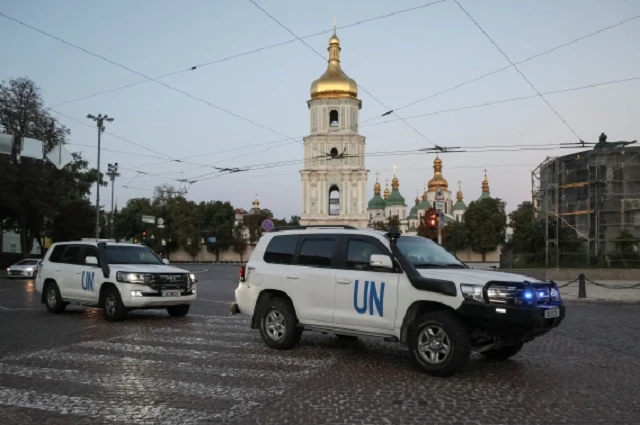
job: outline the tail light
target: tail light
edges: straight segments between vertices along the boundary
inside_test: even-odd
[[[239,274],[239,280],[240,282],[244,282],[245,280],[245,276],[246,266],[244,265],[240,267]]]

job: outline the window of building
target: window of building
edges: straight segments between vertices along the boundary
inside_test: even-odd
[[[274,237],[269,243],[267,247],[263,258],[265,262],[279,264],[290,264],[293,262],[293,258],[298,241],[300,237],[299,235],[283,235]]]
[[[307,239],[303,241],[297,260],[296,264],[300,266],[321,267],[331,267],[333,249],[335,241],[335,238],[315,238],[313,239]]]
[[[336,185],[332,185],[329,190],[329,215],[340,215],[340,193],[339,189]]]
[[[330,127],[338,127],[339,125],[339,115],[337,110],[331,110],[329,114],[329,117]]]
[[[10,252],[13,253],[17,253],[17,244],[11,244],[10,247]]]

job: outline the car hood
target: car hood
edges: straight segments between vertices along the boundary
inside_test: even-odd
[[[119,271],[127,272],[148,273],[190,273],[186,270],[175,267],[167,265],[129,264],[123,265],[117,264],[113,264],[109,266],[112,270]]]
[[[11,268],[9,269],[14,270],[19,271],[17,270],[23,271],[27,269],[28,268],[34,269],[37,268],[37,265],[13,265],[9,267]]]
[[[516,274],[492,271],[472,269],[418,269],[419,273],[424,277],[454,281],[456,283],[460,283],[479,284],[483,285],[490,281],[524,282],[522,281],[535,282],[540,282],[539,280],[528,276]]]

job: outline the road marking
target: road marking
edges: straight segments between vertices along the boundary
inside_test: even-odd
[[[197,364],[182,362],[175,362],[128,356],[123,357],[116,353],[112,354],[94,354],[80,353],[58,349],[36,352],[22,355],[0,358],[1,362],[23,362],[30,359],[43,361],[47,364],[53,362],[66,362],[76,364],[85,364],[92,366],[101,363],[119,363],[118,367],[125,370],[132,365],[137,371],[146,366],[157,370],[177,372],[187,372],[225,377],[230,377],[275,380],[304,378],[316,373],[316,370],[303,370],[299,371],[275,370],[245,369],[230,367],[214,366],[201,363]]]
[[[197,382],[188,382],[145,377],[135,371],[131,372],[122,371],[116,374],[91,373],[84,371],[43,367],[27,367],[0,363],[0,374],[11,375],[26,378],[33,378],[49,380],[57,380],[79,385],[94,385],[100,387],[116,389],[128,393],[144,389],[145,393],[170,394],[177,394],[187,397],[199,397],[221,399],[227,399],[238,402],[242,402],[254,398],[279,396],[284,392],[284,388],[266,388],[260,389],[223,386],[225,385],[209,385]]]
[[[141,405],[135,404],[125,399],[115,403],[110,400],[93,399],[84,397],[68,396],[49,393],[42,393],[12,388],[0,387],[0,405],[40,410],[69,415],[75,415],[101,418],[108,421],[139,425],[155,424],[164,425],[173,425],[177,423],[204,422],[214,418],[221,418],[233,416],[233,412],[211,413],[201,411],[173,408],[162,406]]]
[[[162,327],[162,328],[145,329],[144,333],[153,335],[174,334],[179,334],[189,336],[184,334],[187,333],[197,335],[236,338],[243,339],[253,339],[258,335],[257,331],[251,330],[245,326],[240,326],[229,325],[225,326],[216,326],[217,328],[228,329],[236,329],[243,332],[221,332],[217,330],[204,330],[188,329],[183,327],[177,328]],[[207,326],[211,328],[211,325]]]
[[[215,300],[198,298],[197,297],[196,301],[201,301],[208,302],[225,304],[230,305],[234,301],[227,301]]]
[[[311,359],[297,358],[281,353],[274,353],[273,355],[259,354],[245,354],[209,351],[203,351],[187,349],[178,349],[170,347],[128,344],[114,342],[88,341],[77,344],[78,347],[89,348],[107,351],[123,352],[144,353],[163,355],[171,355],[175,356],[219,361],[224,359],[233,360],[243,360],[261,363],[279,364],[321,368],[331,365],[334,361],[333,357],[328,357],[321,359]]]
[[[264,343],[255,341],[228,341],[216,340],[194,337],[176,337],[172,336],[168,337],[161,337],[157,336],[149,337],[134,335],[115,337],[114,340],[120,340],[133,341],[143,343],[152,343],[154,342],[170,344],[199,345],[228,348],[249,347],[264,347]]]

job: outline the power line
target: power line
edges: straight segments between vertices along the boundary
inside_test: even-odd
[[[534,59],[551,53],[555,51],[571,45],[614,28],[621,26],[636,19],[640,18],[640,14],[636,16],[626,19],[617,23],[580,37],[568,42],[531,56],[515,63],[515,65],[519,65],[525,63]],[[440,95],[457,89],[490,76],[506,70],[512,67],[514,65],[509,65],[489,72],[446,89],[409,103],[403,106],[393,109],[397,111],[405,109]],[[363,123],[382,117],[380,116],[376,116],[363,121]]]
[[[152,80],[159,80],[171,76],[189,72],[202,68],[225,62],[234,59],[261,52],[266,50],[285,45],[298,41],[298,37],[286,41],[261,47],[215,60],[199,64],[157,76]],[[382,15],[354,22],[350,24],[339,26],[338,29],[344,29],[410,12],[425,8],[434,4],[446,2],[448,0],[438,0],[436,1],[423,4],[413,7],[392,12]],[[77,98],[62,102],[52,106],[53,108],[113,92],[122,90],[151,81],[146,79],[139,81]],[[305,39],[327,34],[334,30],[330,29],[300,37]],[[7,15],[1,15],[10,19]]]
[[[0,12],[0,15],[19,24],[63,43],[64,44],[88,54],[120,68],[154,82],[176,92],[205,104],[215,109],[239,119],[283,137],[293,140],[292,138],[250,119],[198,97],[184,91],[171,86],[161,81],[152,78],[146,75],[96,53],[90,51],[58,37],[4,14]]]
[[[398,115],[380,100],[374,96],[374,95],[359,84],[356,83],[358,87],[378,103],[387,111],[385,114],[392,114],[401,120],[406,125],[436,148],[440,150],[444,149],[430,140],[430,139],[404,120],[403,118]],[[248,0],[257,8],[267,15],[271,19],[288,32],[295,37],[325,62],[326,62],[326,58],[295,33],[277,19],[253,0]],[[343,70],[342,73],[346,76]]]
[[[513,67],[531,87],[537,94],[547,105],[564,124],[581,142],[582,140],[576,132],[559,113],[548,101],[529,79],[525,75],[518,67],[500,47],[468,12],[460,3],[459,0],[453,0],[475,25],[487,38]]]
[[[500,100],[499,100],[478,104],[449,109],[435,111],[430,113],[406,117],[404,118],[407,120],[432,116],[452,112],[485,107],[498,104],[529,99],[537,98],[539,95],[532,95]],[[542,95],[549,95],[581,90],[593,88],[607,85],[640,80],[640,76],[599,83],[595,83],[583,86],[546,92]],[[399,121],[396,119],[388,120],[359,126],[362,127],[375,126]]]

